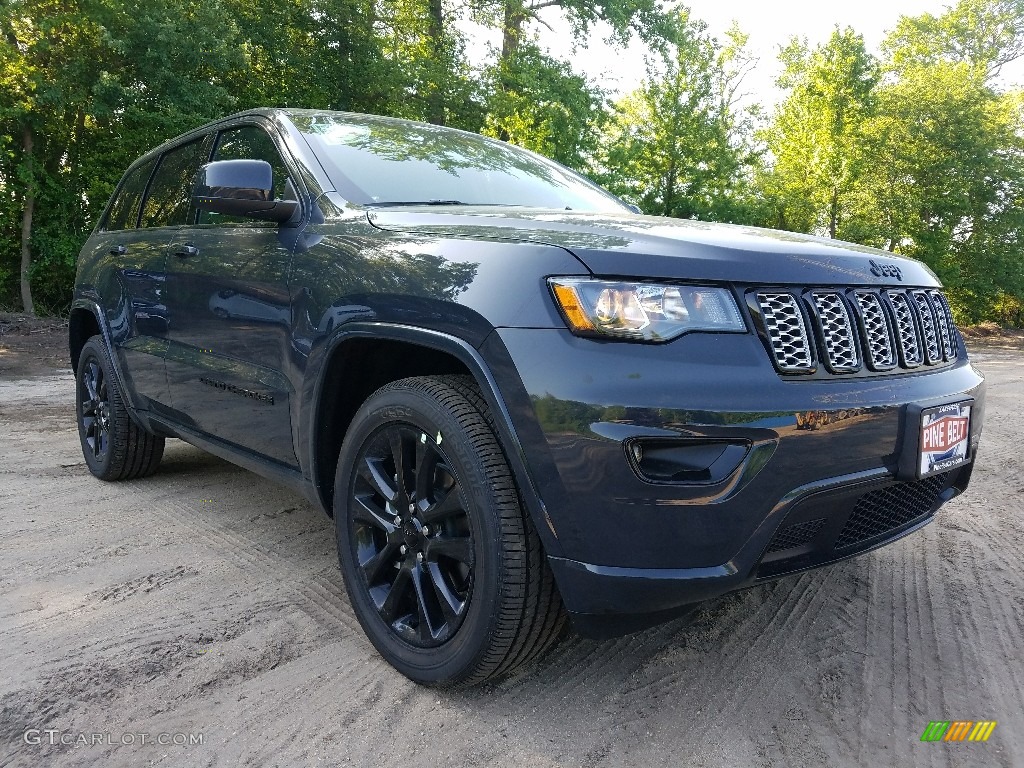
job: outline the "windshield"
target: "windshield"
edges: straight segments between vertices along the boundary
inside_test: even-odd
[[[618,212],[629,211],[621,201],[563,166],[526,150],[473,134],[431,125],[358,115],[291,114],[292,123],[300,130],[340,193],[353,202],[365,205],[479,205],[522,206],[594,212]]]

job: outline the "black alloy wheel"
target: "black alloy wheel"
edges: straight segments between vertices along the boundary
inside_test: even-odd
[[[103,480],[123,480],[147,476],[156,471],[163,454],[165,439],[145,430],[131,418],[102,337],[97,335],[88,340],[81,351],[76,369],[76,413],[83,455],[91,474]]]
[[[555,640],[565,624],[565,613],[536,531],[523,507],[487,407],[473,379],[462,375],[406,378],[384,386],[368,398],[351,419],[338,458],[333,505],[340,565],[354,613],[374,646],[389,664],[417,683],[442,686],[469,685],[510,672],[535,657]]]
[[[79,380],[80,416],[83,433],[82,437],[85,450],[98,463],[103,462],[107,455],[110,445],[110,404],[108,398],[106,378],[98,360],[94,357],[87,360]]]
[[[474,553],[472,525],[462,497],[460,483],[436,435],[429,435],[410,423],[398,422],[378,429],[363,444],[356,458],[356,477],[349,500],[351,538],[364,583],[382,620],[405,642],[423,648],[440,645],[450,639],[463,623],[473,591]]]

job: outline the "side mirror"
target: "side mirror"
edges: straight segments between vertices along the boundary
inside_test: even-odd
[[[283,223],[289,221],[299,209],[298,201],[272,200],[273,174],[270,164],[261,160],[238,159],[209,162],[200,168],[193,197],[193,203],[197,209],[239,217]]]
[[[632,204],[627,203],[627,207],[632,213],[639,214],[643,214],[642,209],[638,205]]]

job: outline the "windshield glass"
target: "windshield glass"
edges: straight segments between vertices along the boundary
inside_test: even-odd
[[[561,165],[523,149],[477,135],[426,124],[351,115],[317,114],[290,116],[320,160],[339,193],[351,201],[363,205],[410,205],[417,204],[522,206],[600,212],[621,212],[629,210],[618,199]]]

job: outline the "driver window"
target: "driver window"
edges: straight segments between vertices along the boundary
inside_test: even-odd
[[[295,199],[288,178],[288,171],[273,141],[265,130],[255,125],[248,125],[223,131],[219,134],[213,160],[231,160],[240,159],[263,160],[269,163],[273,172],[273,199]],[[270,224],[208,211],[200,211],[199,224],[210,224],[237,223],[249,226],[266,226]]]

